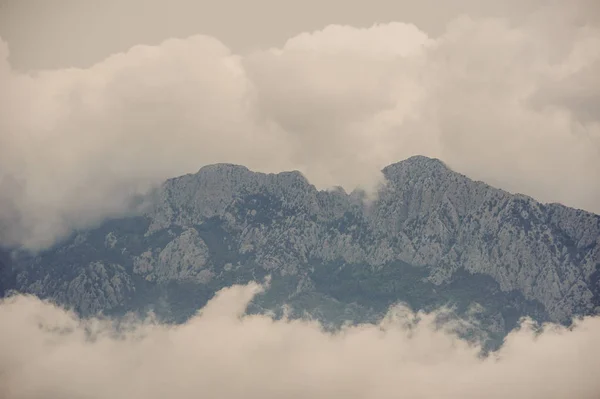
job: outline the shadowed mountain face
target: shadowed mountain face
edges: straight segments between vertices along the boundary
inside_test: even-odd
[[[13,274],[10,269],[10,257],[8,252],[0,250],[0,297],[3,297],[8,289],[14,287],[15,283],[13,279]]]
[[[4,287],[31,293],[72,306],[83,315],[153,310],[166,321],[181,322],[190,316],[220,288],[272,276],[271,289],[254,301],[251,311],[276,310],[287,303],[296,317],[308,314],[334,326],[346,321],[376,321],[393,303],[404,302],[417,309],[430,309],[450,304],[460,316],[479,322],[479,332],[496,342],[526,314],[540,320],[567,322],[572,316],[598,313],[600,304],[600,216],[554,204],[544,205],[522,195],[513,195],[455,173],[438,160],[417,156],[383,169],[387,183],[373,203],[364,204],[359,193],[346,194],[343,190],[318,191],[299,173],[257,174],[241,166],[221,164],[204,167],[198,173],[168,180],[156,194],[155,207],[142,216],[107,221],[98,228],[76,234],[66,242],[34,257],[21,255],[3,278]]]

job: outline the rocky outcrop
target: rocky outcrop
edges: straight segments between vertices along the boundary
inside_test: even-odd
[[[243,167],[231,165],[215,165],[201,169],[198,173],[169,181],[164,187],[156,209],[149,216],[153,222],[149,234],[155,229],[174,225],[190,227],[212,217],[222,218],[226,223],[228,231],[236,235],[240,253],[253,252],[257,262],[267,269],[295,273],[312,259],[327,262],[366,263],[375,268],[397,260],[431,268],[430,280],[438,285],[448,281],[457,269],[492,276],[504,291],[518,290],[527,298],[542,302],[554,320],[564,320],[575,313],[594,311],[590,278],[600,261],[600,218],[596,215],[554,204],[544,205],[522,195],[514,195],[468,178],[449,169],[439,160],[417,156],[385,168],[383,172],[387,183],[373,204],[365,206],[357,199],[340,191],[320,193],[296,172],[269,175],[251,172]],[[239,206],[250,208],[247,214],[239,214]]]
[[[575,313],[594,311],[591,299],[594,294],[590,286],[590,276],[600,264],[600,216],[555,204],[545,205],[523,195],[514,195],[471,180],[447,168],[439,161],[421,157],[416,157],[388,167],[384,170],[389,186],[382,194],[373,225],[382,228],[387,234],[407,235],[411,245],[403,245],[407,249],[399,255],[409,263],[435,266],[430,278],[438,284],[450,278],[453,272],[461,268],[493,277],[504,291],[518,290],[528,298],[537,300],[544,304],[554,319],[563,320]]]
[[[149,281],[166,282],[171,280],[182,281],[196,281],[200,283],[207,282],[212,277],[212,273],[208,270],[204,268],[207,263],[209,255],[209,251],[207,246],[201,238],[196,230],[192,228],[188,228],[179,235],[174,237],[164,248],[150,248],[138,256],[133,256],[133,273],[143,276]]]
[[[18,261],[16,289],[75,303],[87,312],[131,306],[146,301],[171,301],[170,310],[192,301],[197,309],[218,287],[273,275],[273,303],[296,301],[299,307],[317,306],[322,311],[325,302],[330,309],[351,308],[364,315],[402,299],[419,308],[447,302],[460,303],[472,309],[473,303],[487,302],[489,328],[499,331],[499,323],[506,327],[520,316],[532,313],[558,321],[566,321],[574,315],[597,313],[600,300],[600,216],[554,204],[541,204],[526,196],[510,194],[452,171],[439,160],[416,156],[383,169],[386,182],[375,200],[365,203],[358,192],[347,194],[341,189],[320,192],[297,171],[274,174],[255,173],[242,166],[220,164],[203,167],[198,173],[170,179],[154,195],[154,207],[142,216],[109,221],[95,229],[78,234],[72,240],[37,257],[23,257]]]
[[[129,275],[121,265],[95,261],[79,266],[70,273],[62,275],[56,273],[56,270],[43,271],[36,273],[29,271],[22,271],[17,273],[17,291],[24,291],[45,298],[51,298],[83,314],[90,315],[110,312],[121,307],[135,292],[135,288]]]

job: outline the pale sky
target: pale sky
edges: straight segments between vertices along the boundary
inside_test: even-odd
[[[374,24],[396,21],[412,23],[431,36],[437,36],[443,32],[447,23],[458,15],[508,17],[516,23],[544,4],[551,4],[556,0],[381,0],[359,1],[335,0],[254,0],[250,1],[230,0],[209,1],[197,0],[0,0],[0,35],[11,47],[11,63],[14,68],[23,69],[86,67],[102,60],[111,54],[124,51],[136,44],[157,44],[168,38],[177,37],[182,38],[197,34],[206,34],[216,37],[235,52],[246,52],[259,48],[284,45],[285,40],[302,32],[321,29],[330,24],[347,24],[356,27],[369,27]]]
[[[446,0],[349,2],[345,1],[221,1],[210,4],[196,1],[68,1],[0,0],[0,241],[36,249],[52,244],[75,228],[84,228],[109,217],[127,214],[132,197],[178,174],[193,173],[208,164],[220,162],[237,163],[259,172],[300,171],[321,190],[339,185],[350,191],[358,187],[373,191],[380,181],[382,168],[416,154],[439,158],[455,171],[511,192],[600,213],[600,3],[596,0]]]

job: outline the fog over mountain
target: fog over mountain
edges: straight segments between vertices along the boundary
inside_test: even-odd
[[[365,398],[597,399],[600,395],[600,105],[600,7],[596,1],[484,0],[342,2],[338,0],[294,2],[259,0],[249,3],[135,0],[24,2],[0,0],[0,399],[106,398]]]
[[[249,397],[276,398],[283,396],[299,398],[472,398],[559,399],[575,397],[585,399],[597,398],[600,387],[596,374],[600,364],[599,319],[584,319],[573,331],[548,326],[543,334],[537,335],[528,327],[512,333],[498,355],[483,360],[477,357],[477,351],[436,326],[433,315],[415,315],[400,308],[390,312],[388,319],[380,324],[352,327],[334,335],[324,332],[316,324],[304,321],[273,320],[266,316],[241,316],[247,303],[261,288],[255,284],[228,288],[222,291],[195,317],[184,325],[176,327],[159,325],[151,321],[121,325],[119,329],[105,320],[81,320],[72,314],[30,297],[15,297],[0,304],[0,351],[0,395],[4,398],[99,398],[195,398],[200,395],[227,398]]]
[[[499,18],[456,15],[439,34],[430,36],[409,21],[379,23],[366,28],[335,24],[293,36],[279,47],[235,54],[216,38],[205,35],[168,39],[157,45],[139,45],[82,69],[70,68],[24,72],[10,67],[10,42],[0,41],[0,225],[1,241],[36,249],[47,247],[77,228],[90,226],[108,217],[130,213],[132,198],[169,177],[195,172],[200,166],[220,162],[241,164],[264,173],[298,169],[320,188],[342,185],[349,191],[356,187],[376,187],[382,167],[417,154],[440,158],[455,170],[512,192],[521,192],[548,203],[556,201],[597,213],[600,209],[600,125],[598,119],[600,32],[596,2],[548,2]]]
[[[100,313],[118,315],[131,311],[143,314],[151,309],[163,321],[183,323],[223,287],[270,277],[271,287],[260,301],[252,304],[252,312],[281,314],[283,304],[292,317],[311,317],[336,329],[345,322],[378,322],[391,305],[403,303],[416,310],[431,311],[443,306],[452,307],[454,316],[478,324],[463,337],[496,349],[522,316],[541,322],[570,323],[573,318],[600,313],[600,216],[556,204],[542,204],[527,196],[511,194],[454,172],[438,159],[416,156],[383,168],[384,181],[375,199],[365,198],[364,192],[318,191],[300,172],[256,173],[241,165],[221,164],[205,166],[196,173],[170,179],[143,201],[148,204],[140,216],[110,219],[94,229],[77,231],[64,243],[35,255],[15,252],[5,273],[6,289],[36,295],[70,307],[85,317]]]

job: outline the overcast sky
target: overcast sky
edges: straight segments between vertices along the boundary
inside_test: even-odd
[[[557,0],[419,0],[373,0],[369,1],[323,0],[255,0],[251,1],[229,0],[212,1],[200,0],[51,0],[0,0],[0,36],[11,45],[11,64],[14,68],[27,69],[77,67],[87,67],[102,60],[111,54],[124,51],[135,44],[158,44],[168,38],[204,34],[214,36],[235,52],[244,53],[260,48],[283,45],[286,40],[302,32],[320,29],[330,24],[347,24],[356,27],[369,27],[376,23],[399,21],[413,23],[429,35],[436,36],[444,32],[447,23],[463,13],[476,17],[507,17],[518,23],[545,4],[551,4]]]
[[[379,180],[381,167],[417,154],[440,158],[455,170],[509,191],[523,193],[545,202],[557,202],[600,213],[600,7],[595,0],[443,1],[277,1],[273,0],[204,2],[190,1],[68,1],[0,0],[0,241],[42,248],[73,230],[125,212],[132,196],[170,177],[197,171],[203,165],[218,162],[238,163],[259,171],[301,170],[316,187],[373,188]]]

